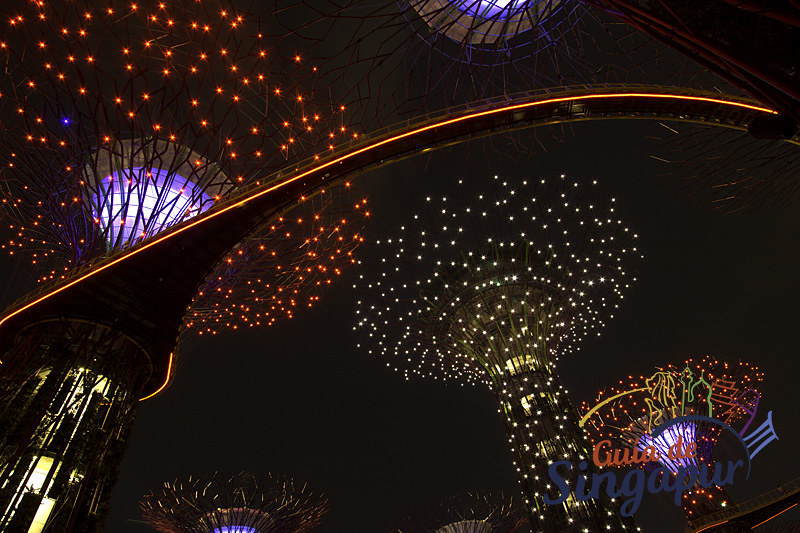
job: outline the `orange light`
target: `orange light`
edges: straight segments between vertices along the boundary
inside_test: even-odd
[[[140,399],[139,401],[144,401],[153,397],[158,394],[166,387],[170,380],[173,362],[174,353],[171,353],[169,357],[168,366],[166,376],[164,381],[162,385],[155,391],[149,395]]]

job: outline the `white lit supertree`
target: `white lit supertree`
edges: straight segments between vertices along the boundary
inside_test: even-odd
[[[633,278],[628,262],[639,258],[634,235],[617,216],[614,201],[596,205],[583,200],[579,184],[564,178],[511,182],[496,179],[467,186],[461,180],[452,195],[459,197],[474,186],[480,191],[472,199],[427,198],[425,209],[400,228],[400,234],[375,242],[378,249],[373,271],[363,275],[355,288],[366,295],[359,303],[357,329],[364,339],[359,345],[410,377],[415,375],[465,383],[481,383],[492,389],[502,413],[533,528],[537,531],[619,531],[635,529],[631,522],[615,512],[615,504],[606,500],[577,501],[572,495],[564,504],[546,505],[542,497],[547,491],[547,466],[559,459],[587,457],[587,441],[577,428],[577,417],[555,371],[559,356],[577,352],[582,338],[599,333],[606,317],[612,316]]]

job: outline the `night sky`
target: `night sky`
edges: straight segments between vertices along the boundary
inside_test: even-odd
[[[266,472],[290,475],[329,495],[331,509],[318,532],[389,531],[393,518],[411,513],[421,504],[466,491],[491,490],[517,496],[518,487],[502,423],[488,390],[404,379],[381,362],[355,349],[355,294],[350,290],[357,268],[350,268],[316,307],[269,329],[236,332],[185,342],[173,385],[158,396],[141,404],[112,504],[105,532],[114,533],[150,531],[139,519],[137,504],[143,494],[163,481],[216,470]],[[795,478],[800,470],[795,448],[800,444],[795,399],[800,250],[800,212],[796,206],[763,208],[730,215],[682,192],[679,175],[665,176],[666,165],[650,157],[654,146],[646,140],[655,126],[629,120],[576,125],[573,137],[545,151],[496,154],[478,142],[375,170],[353,182],[369,201],[373,215],[365,235],[377,239],[404,221],[427,193],[439,194],[457,179],[479,180],[498,175],[520,178],[565,175],[577,180],[599,179],[602,193],[618,198],[620,216],[639,233],[645,257],[639,267],[639,280],[601,337],[584,344],[579,357],[562,359],[558,370],[574,404],[594,399],[597,391],[626,376],[652,373],[654,366],[706,354],[732,361],[747,359],[766,372],[759,422],[771,409],[779,438],[754,460],[751,478],[728,489],[732,499],[740,502]],[[645,533],[683,531],[682,511],[662,496],[647,495],[635,518]],[[520,134],[517,141],[530,142],[529,134]]]

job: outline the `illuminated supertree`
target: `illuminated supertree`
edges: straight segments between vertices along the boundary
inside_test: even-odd
[[[3,114],[4,212],[14,220],[12,241],[5,247],[33,255],[36,266],[53,262],[58,269],[49,271],[47,279],[60,275],[69,268],[132,245],[175,224],[198,215],[235,190],[334,145],[344,129],[342,110],[321,98],[315,90],[317,68],[305,65],[299,52],[285,58],[276,48],[275,25],[218,1],[197,5],[180,3],[134,3],[116,8],[88,1],[48,4],[33,1],[1,13],[11,21],[0,47],[7,65],[0,89]]]
[[[145,495],[140,505],[144,520],[154,529],[167,533],[301,533],[312,529],[317,526],[328,509],[327,499],[323,496],[309,491],[305,485],[299,486],[290,478],[269,475],[262,477],[247,473],[231,476],[217,473],[209,477],[190,477],[185,480],[177,480]]]
[[[341,274],[344,267],[355,262],[354,249],[364,241],[360,232],[365,218],[369,216],[366,199],[342,207],[342,195],[330,199],[331,194],[322,194],[319,201],[315,198],[271,221],[269,225],[235,247],[217,266],[200,287],[184,316],[184,326],[200,334],[215,334],[221,330],[272,325],[283,318],[292,318],[298,310],[311,307],[319,300],[322,292]]]
[[[433,506],[420,510],[400,521],[393,528],[394,533],[510,533],[521,530],[528,525],[524,506],[512,498],[496,497],[489,494],[468,494],[449,498]]]
[[[682,365],[667,365],[652,376],[632,377],[620,381],[618,386],[602,391],[593,405],[583,404],[584,419],[593,444],[609,440],[611,448],[644,450],[651,445],[660,455],[660,460],[641,463],[642,468],[653,470],[663,467],[674,474],[680,467],[705,465],[709,472],[714,472],[714,451],[722,431],[719,425],[702,420],[694,419],[676,422],[653,439],[652,434],[656,427],[682,416],[697,415],[714,418],[730,425],[755,412],[760,398],[758,387],[764,377],[756,367],[744,362],[730,364],[711,357],[705,357],[699,361],[688,360]],[[724,488],[715,484],[705,489],[698,482],[695,487],[683,493],[681,504],[687,520],[691,522],[702,516],[719,511],[729,506],[731,502]],[[669,458],[669,450],[680,438],[684,445],[695,442],[696,452],[695,457]]]
[[[509,183],[495,179],[471,201],[428,200],[424,214],[415,215],[396,237],[379,241],[380,255],[374,274],[364,275],[355,288],[368,294],[359,303],[357,330],[362,334],[364,348],[404,372],[407,378],[413,375],[482,384],[492,389],[505,420],[511,449],[534,531],[633,531],[631,520],[621,517],[609,500],[577,501],[572,494],[563,504],[545,505],[544,494],[553,495],[547,480],[549,464],[559,459],[588,457],[586,439],[577,428],[577,416],[554,370],[559,355],[577,351],[581,338],[599,331],[607,315],[612,315],[633,278],[628,263],[638,257],[634,235],[619,220],[613,201],[602,207],[576,199],[578,184],[562,179]]]
[[[2,193],[1,213],[13,236],[3,247],[14,256],[29,256],[43,288],[22,300],[27,302],[82,275],[102,271],[118,257],[158,240],[166,231],[201,215],[243,188],[257,184],[272,172],[329,149],[351,133],[343,121],[343,110],[315,93],[316,66],[305,64],[301,49],[282,44],[284,23],[237,8],[225,0],[116,3],[69,0],[2,4],[0,15],[5,22],[0,47],[5,67],[0,82]],[[5,328],[0,371],[0,530],[99,531],[139,399],[163,389],[172,377],[176,340],[182,327],[212,333],[221,328],[266,325],[316,301],[361,240],[350,216],[367,210],[361,201],[357,211],[332,207],[331,190],[312,198],[288,200],[248,222],[253,231],[233,239],[221,232],[208,236],[206,248],[178,249],[165,265],[143,262],[66,298],[59,309],[41,310],[13,329]]]
[[[365,132],[388,126],[408,117],[482,105],[488,100],[502,101],[532,91],[557,92],[568,86],[595,87],[606,84],[677,86],[736,94],[742,89],[772,108],[788,113],[777,101],[754,89],[753,80],[727,76],[728,69],[710,68],[707,59],[678,46],[678,52],[661,42],[665,34],[670,38],[688,32],[697,40],[729,33],[757,66],[777,67],[774,72],[794,78],[792,54],[796,31],[782,31],[772,15],[781,9],[761,9],[757,15],[742,9],[745,2],[714,0],[711,4],[683,1],[677,3],[680,12],[670,13],[668,7],[632,0],[517,0],[498,2],[491,0],[405,0],[374,5],[343,1],[328,11],[333,24],[343,35],[352,36],[344,43],[315,50],[315,55],[326,56],[326,85],[347,102],[354,119]],[[800,199],[797,145],[800,134],[787,117],[769,114],[747,125],[751,135],[722,131],[710,121],[700,128],[654,120],[650,139],[663,133],[670,140],[667,153],[653,145],[654,157],[669,164],[664,173],[681,180],[696,197],[711,197],[718,207],[730,211]],[[580,135],[582,129],[553,125],[510,135],[514,152],[535,152]],[[642,17],[634,17],[635,7],[655,12],[680,30],[673,32],[656,25],[650,35]],[[485,146],[461,156],[480,158],[498,146]],[[718,55],[710,59],[729,66],[729,58]],[[774,139],[793,139],[794,147]],[[769,58],[761,66],[760,57]]]

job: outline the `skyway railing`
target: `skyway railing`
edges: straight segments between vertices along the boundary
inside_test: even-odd
[[[792,481],[780,486],[773,490],[762,494],[752,499],[724,510],[701,517],[693,522],[685,529],[686,533],[699,533],[730,521],[735,518],[745,515],[758,509],[777,502],[797,493],[800,492],[800,476]]]

